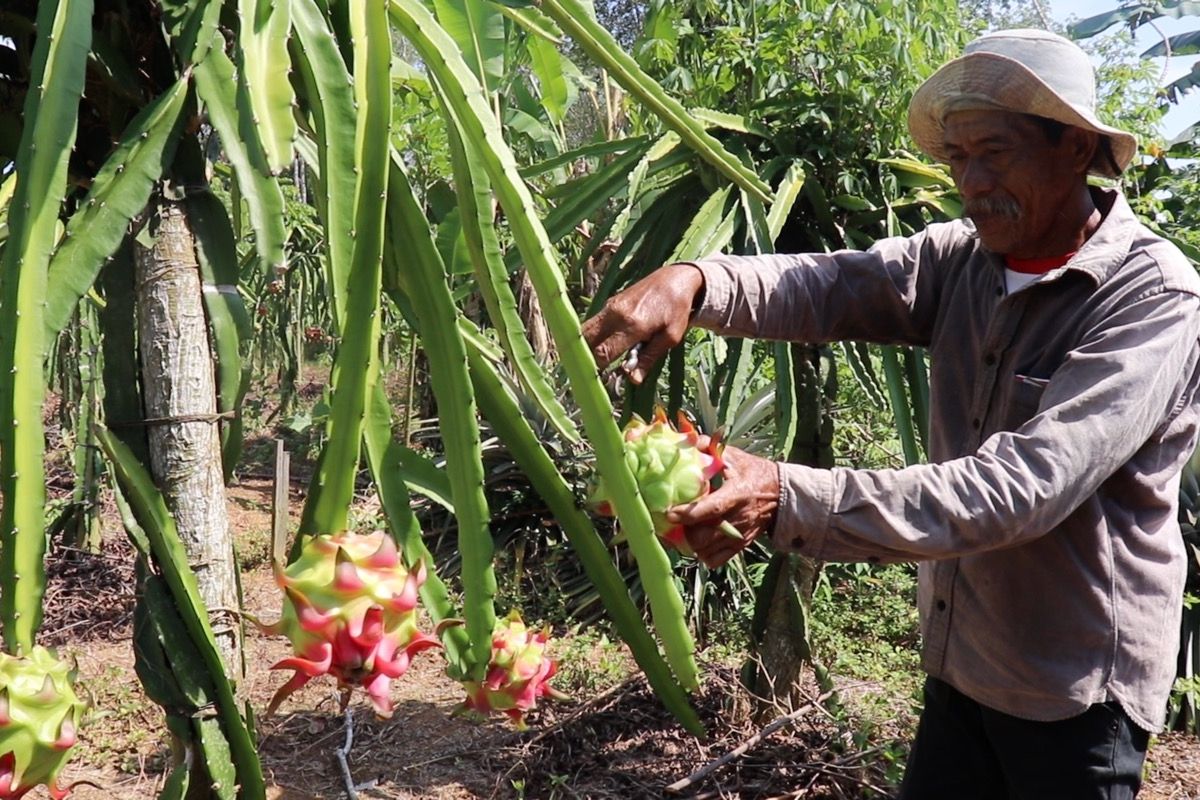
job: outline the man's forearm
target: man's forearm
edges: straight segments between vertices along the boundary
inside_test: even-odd
[[[693,316],[693,324],[719,333],[775,340],[815,342],[850,340],[919,344],[927,342],[934,320],[914,312],[918,290],[921,238],[887,240],[868,252],[848,251],[826,254],[734,256],[720,255],[690,263],[700,270],[704,279],[703,298]],[[933,291],[934,278],[927,274],[924,291]]]

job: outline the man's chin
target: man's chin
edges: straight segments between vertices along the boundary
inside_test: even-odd
[[[1011,229],[1008,225],[1001,226],[995,225],[981,225],[976,221],[976,230],[978,238],[985,248],[995,253],[1002,254],[1010,252],[1016,242]]]

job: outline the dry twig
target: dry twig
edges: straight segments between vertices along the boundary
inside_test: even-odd
[[[714,771],[736,759],[776,731],[801,717],[820,705],[834,693],[827,692],[812,702],[804,705],[783,716],[777,718],[732,750],[705,765],[688,776],[667,786],[664,791],[669,794],[678,794],[703,779]]]
[[[356,788],[349,768],[348,757],[353,744],[353,716],[350,708],[347,704],[344,709],[344,723],[345,737],[343,746],[335,751],[335,755],[340,768],[346,794],[348,800],[358,800]]]

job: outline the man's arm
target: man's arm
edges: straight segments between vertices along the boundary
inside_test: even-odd
[[[1038,414],[1015,431],[994,433],[973,455],[938,464],[918,465],[899,470],[812,469],[799,465],[779,464],[780,504],[772,537],[778,546],[833,561],[938,559],[1009,547],[1044,535],[1073,512],[1142,447],[1175,409],[1178,385],[1196,370],[1197,340],[1200,335],[1200,300],[1192,294],[1177,292],[1143,298],[1126,306],[1101,329],[1088,336],[1053,375],[1042,396]]]
[[[730,448],[726,481],[718,491],[671,511],[668,520],[686,526],[689,543],[707,565],[718,566],[768,528],[777,547],[828,561],[914,561],[956,557],[1020,544],[1046,534],[1073,512],[1194,397],[1180,393],[1180,385],[1195,378],[1200,330],[1200,298],[1186,292],[1172,292],[1131,302],[1079,345],[1050,379],[1041,399],[1039,413],[1018,429],[992,434],[973,455],[937,464],[916,465],[897,470],[820,469],[768,461]],[[725,519],[749,534],[743,543],[721,535],[717,525]]]
[[[758,338],[816,343],[845,340],[921,345],[929,343],[945,274],[974,249],[960,223],[934,225],[913,236],[882,239],[866,251],[841,251],[825,254],[738,256],[720,255],[692,263],[703,273],[706,292],[692,323],[718,332]]]
[[[829,254],[745,256],[723,256],[665,266],[608,300],[601,312],[583,324],[583,335],[602,369],[636,345],[642,345],[637,365],[629,375],[638,384],[652,365],[681,341],[690,323],[723,333],[795,341],[820,342],[850,339],[896,343],[922,344],[928,341],[933,325],[942,281],[939,276],[955,257],[965,258],[971,247],[959,222],[932,226],[913,237],[884,239],[865,252],[845,251]]]

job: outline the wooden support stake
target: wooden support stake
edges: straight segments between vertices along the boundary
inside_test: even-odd
[[[287,560],[289,516],[288,510],[290,479],[290,454],[286,451],[283,440],[276,438],[276,446],[273,490],[271,556],[273,563],[286,566]]]

